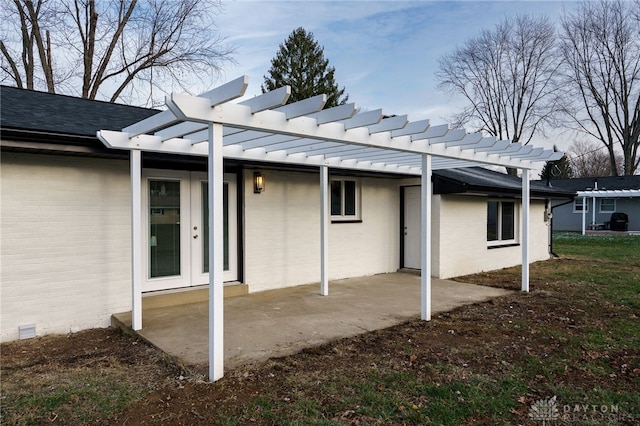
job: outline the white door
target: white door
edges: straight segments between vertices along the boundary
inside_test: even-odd
[[[208,284],[208,199],[206,173],[159,170],[144,170],[143,182],[143,240],[148,242],[143,258],[146,273],[142,291],[152,291]],[[224,281],[233,281],[237,279],[237,190],[236,175],[225,173],[224,178]]]
[[[412,186],[410,187],[404,187],[404,227],[403,231],[404,255],[403,263],[405,268],[420,269],[421,265],[420,257],[421,251],[421,188],[418,186]]]

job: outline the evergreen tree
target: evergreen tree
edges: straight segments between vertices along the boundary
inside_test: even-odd
[[[552,179],[565,179],[574,177],[574,172],[569,158],[568,158],[566,154],[559,160],[555,161],[547,161],[544,166],[540,174],[541,179],[547,180]],[[555,152],[555,146],[554,149]]]
[[[344,104],[348,99],[348,95],[343,97],[345,88],[340,89],[334,79],[335,68],[329,66],[329,62],[324,56],[324,50],[314,38],[312,33],[300,27],[292,32],[282,45],[281,43],[277,54],[271,61],[271,66],[268,76],[264,76],[264,84],[261,86],[263,93],[287,85],[291,87],[291,95],[288,99],[288,103],[299,101],[320,94],[327,94],[326,108]]]

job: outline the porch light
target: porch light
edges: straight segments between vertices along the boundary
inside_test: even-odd
[[[265,184],[264,175],[258,172],[254,172],[254,193],[258,194],[264,191],[265,187]]]

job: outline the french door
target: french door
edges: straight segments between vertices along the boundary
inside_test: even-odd
[[[143,170],[143,183],[143,241],[147,241],[147,246],[143,256],[146,274],[143,284],[143,291],[153,291],[209,284],[209,265],[208,185],[206,173],[179,171],[155,170]],[[224,215],[224,281],[237,281],[237,187],[236,176],[232,174],[225,174],[223,187]]]
[[[404,253],[403,266],[406,268],[417,269],[421,269],[421,187],[417,186],[408,186],[404,188],[404,216],[403,221],[404,225],[403,234]]]

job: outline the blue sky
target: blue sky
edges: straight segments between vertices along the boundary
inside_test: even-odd
[[[313,33],[315,38],[324,48],[325,56],[336,69],[336,82],[346,88],[350,102],[354,102],[364,110],[382,108],[386,114],[408,114],[411,120],[429,118],[433,124],[442,123],[456,111],[462,101],[438,90],[434,75],[438,58],[483,30],[492,28],[506,16],[522,13],[544,14],[554,21],[558,20],[564,8],[573,8],[574,2],[542,1],[408,1],[227,1],[217,19],[217,28],[220,34],[236,47],[235,65],[226,64],[221,80],[228,81],[245,74],[249,76],[248,96],[259,94],[261,84],[280,45],[296,27],[302,27]],[[553,142],[537,141],[549,146]]]

